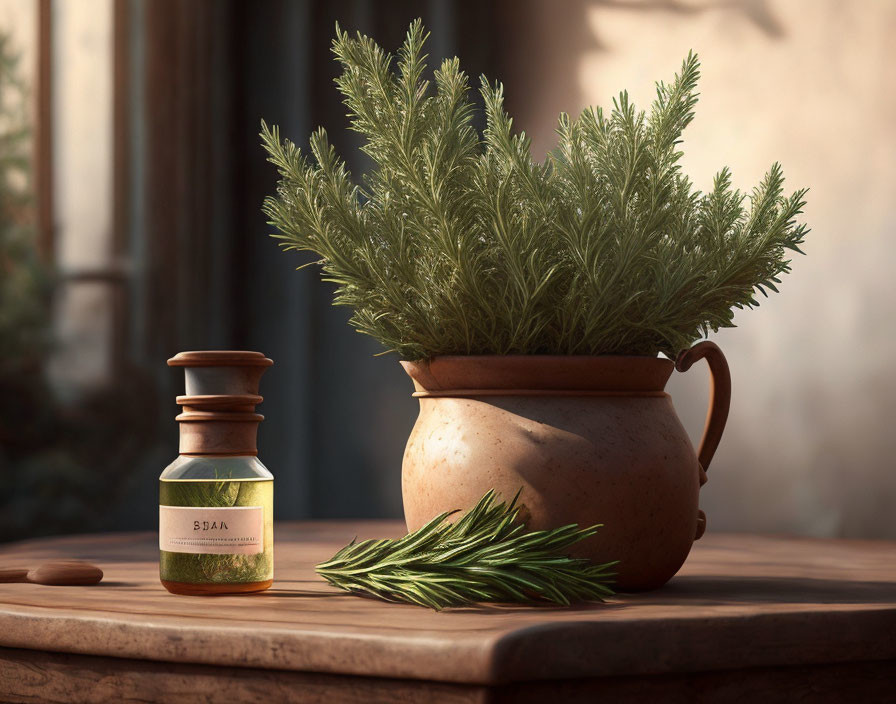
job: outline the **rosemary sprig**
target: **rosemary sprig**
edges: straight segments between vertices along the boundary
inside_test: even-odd
[[[447,519],[458,511],[443,513],[418,530],[401,538],[352,542],[315,569],[330,584],[351,592],[371,595],[388,601],[410,603],[435,609],[481,602],[533,603],[546,601],[564,605],[580,601],[601,601],[612,593],[613,562],[597,565],[586,559],[571,557],[564,553],[570,546],[594,535],[601,525],[581,529],[574,524],[551,530],[529,531],[517,521],[519,492],[511,503],[498,502],[492,489],[484,495],[473,509],[453,524]]]

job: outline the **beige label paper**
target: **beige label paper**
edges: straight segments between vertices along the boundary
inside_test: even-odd
[[[264,519],[262,506],[213,508],[209,507],[180,507],[160,505],[159,524],[159,550],[170,552],[201,554],[233,554],[250,555],[263,553]]]

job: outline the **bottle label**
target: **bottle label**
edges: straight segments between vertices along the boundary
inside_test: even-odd
[[[264,525],[263,506],[219,507],[188,507],[159,505],[159,549],[167,552],[201,554],[232,554],[251,555],[263,553],[264,548]]]

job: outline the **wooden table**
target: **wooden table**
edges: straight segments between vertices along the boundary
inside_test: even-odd
[[[317,579],[311,567],[352,538],[397,535],[402,527],[396,522],[336,523],[284,523],[277,528],[275,588],[261,595],[210,597],[170,596],[157,581],[157,535],[137,533],[36,540],[0,547],[1,566],[27,566],[60,557],[89,559],[105,569],[106,579],[96,587],[58,587],[0,583],[0,699],[13,701],[320,702],[418,702],[705,701],[896,701],[896,543],[706,534],[679,575],[661,591],[620,596],[607,603],[574,608],[481,606],[436,612],[345,595]]]

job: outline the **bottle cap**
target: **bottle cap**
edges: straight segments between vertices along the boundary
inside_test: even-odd
[[[180,425],[180,453],[190,455],[257,455],[257,427],[263,416],[255,412],[255,406],[264,399],[258,394],[260,376],[274,363],[259,352],[243,351],[211,350],[181,352],[168,360],[168,366],[185,368],[185,394],[175,399],[184,411],[176,418]]]

